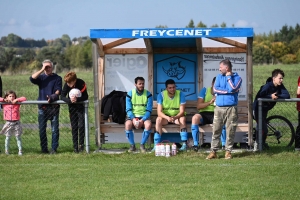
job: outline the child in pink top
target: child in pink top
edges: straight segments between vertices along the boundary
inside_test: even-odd
[[[22,156],[22,143],[21,139],[22,129],[20,121],[20,104],[16,104],[17,102],[21,102],[26,101],[26,98],[24,97],[17,98],[16,94],[14,91],[10,90],[11,91],[6,92],[4,98],[0,97],[0,102],[5,102],[11,104],[3,104],[3,117],[6,122],[3,127],[0,133],[6,135],[5,144],[5,152],[8,156],[9,152],[9,145],[11,136],[15,136],[16,138],[19,151],[18,155]]]

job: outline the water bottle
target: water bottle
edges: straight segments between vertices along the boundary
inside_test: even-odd
[[[136,130],[139,125],[139,119],[137,118],[135,118],[136,122],[135,120],[135,129],[136,127]]]
[[[155,156],[160,156],[160,146],[158,142],[155,146]]]
[[[177,148],[175,143],[173,143],[172,146],[172,156],[175,156],[177,153]]]
[[[165,146],[166,145],[162,144],[160,146],[160,154],[161,156],[165,156]]]
[[[165,149],[165,155],[166,157],[170,157],[170,145],[168,144],[166,144]]]

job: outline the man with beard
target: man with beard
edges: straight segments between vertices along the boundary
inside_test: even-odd
[[[137,129],[144,128],[140,145],[140,149],[142,153],[147,152],[144,145],[148,139],[151,129],[151,120],[150,118],[153,106],[153,98],[151,93],[144,88],[145,80],[143,77],[135,77],[135,86],[136,88],[128,92],[126,98],[126,108],[127,118],[125,124],[125,130],[126,136],[130,144],[130,149],[127,151],[131,152],[136,151],[136,148],[134,140],[133,125]]]
[[[186,102],[184,93],[179,90],[176,90],[176,85],[174,79],[170,79],[165,82],[166,89],[157,95],[157,114],[158,116],[156,120],[156,132],[154,135],[154,147],[152,151],[155,151],[156,144],[160,142],[161,138],[162,130],[162,126],[168,124],[178,124],[180,127],[180,133],[181,139],[183,143],[179,151],[185,151],[187,147],[187,131],[186,127],[185,106]]]

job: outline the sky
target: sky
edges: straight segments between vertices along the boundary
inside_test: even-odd
[[[47,0],[0,0],[0,37],[6,36],[11,33],[19,36],[24,39],[29,38],[37,40],[43,39],[48,40],[59,38],[64,34],[68,34],[71,39],[83,36],[89,36],[90,29],[131,28],[154,28],[159,25],[165,25],[169,28],[184,28],[193,19],[195,26],[201,21],[209,27],[215,24],[221,25],[224,21],[228,27],[253,27],[255,34],[268,33],[271,31],[279,31],[285,25],[295,27],[296,23],[300,24],[300,4],[299,0]]]

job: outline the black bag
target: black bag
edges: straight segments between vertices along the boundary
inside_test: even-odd
[[[52,104],[48,105],[43,105],[42,108],[44,111],[45,118],[48,120],[53,120],[53,117],[59,114],[59,110],[60,106],[57,104]]]

